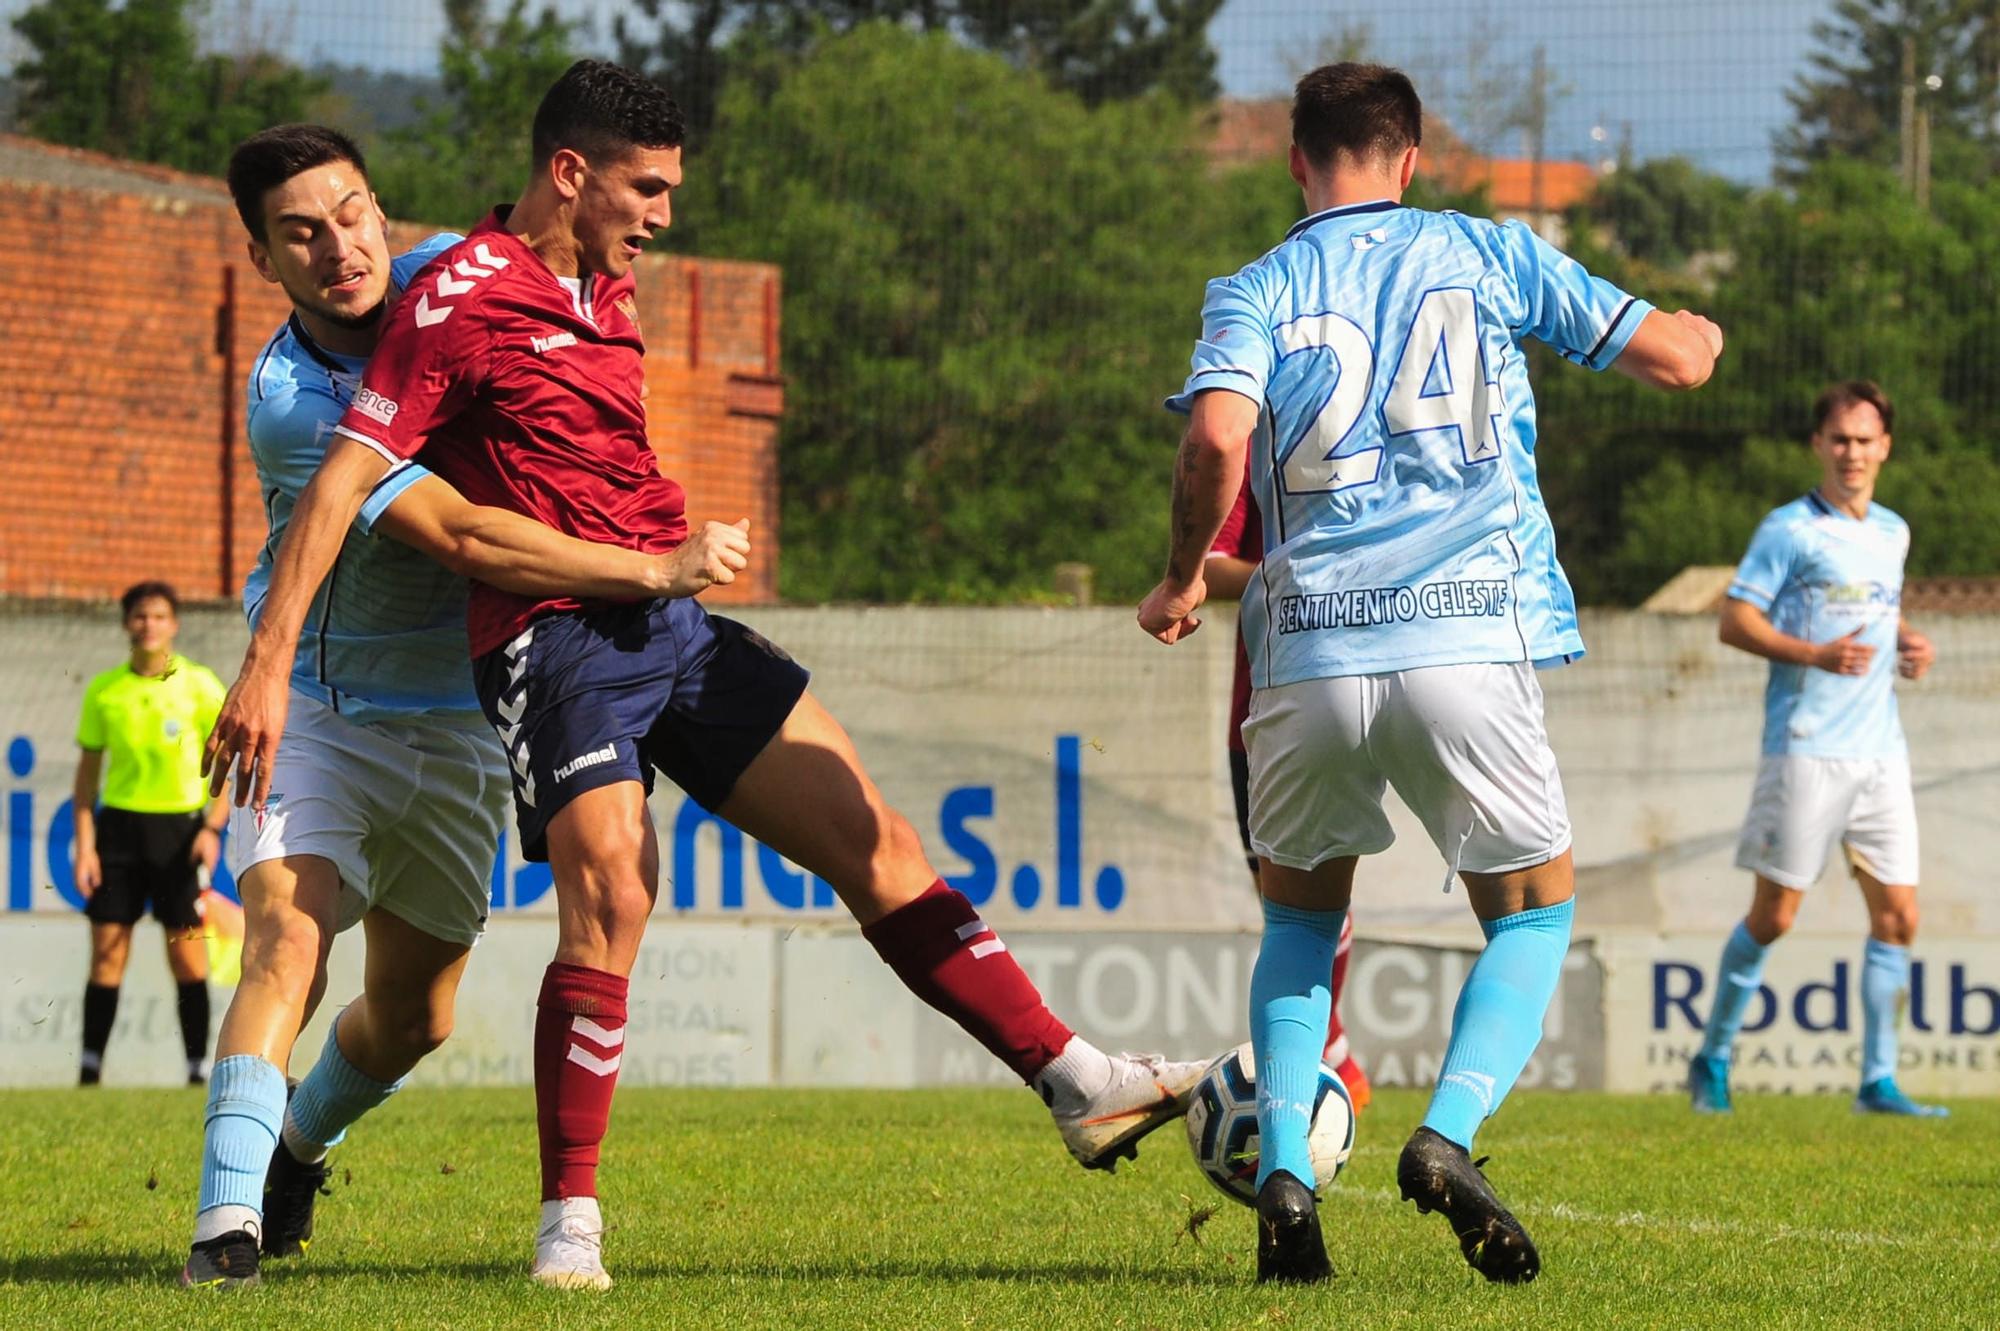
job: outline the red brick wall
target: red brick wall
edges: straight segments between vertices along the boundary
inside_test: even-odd
[[[129,192],[0,177],[0,288],[10,293],[10,318],[0,333],[0,596],[110,598],[139,578],[165,578],[190,599],[234,599],[266,535],[258,487],[243,436],[243,383],[254,356],[288,312],[287,302],[248,265],[242,230],[218,182],[178,176],[172,193],[149,192],[147,176],[133,173]],[[711,595],[725,601],[775,600],[778,545],[776,328],[778,273],[768,265],[647,257],[638,271],[653,444],[665,471],[687,486],[691,519],[750,517],[757,546],[750,577]],[[51,164],[125,165],[94,155],[47,149]],[[218,332],[234,334],[234,365],[227,368]],[[22,140],[6,144],[20,160]]]

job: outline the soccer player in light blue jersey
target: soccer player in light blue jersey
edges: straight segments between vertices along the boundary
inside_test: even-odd
[[[291,678],[291,711],[264,808],[235,810],[229,846],[247,917],[242,977],[218,1038],[207,1111],[199,1204],[183,1284],[215,1288],[256,1283],[260,1255],[296,1255],[309,1239],[327,1152],[354,1120],[398,1089],[407,1073],[450,1033],[456,987],[486,918],[489,877],[511,792],[506,757],[481,710],[465,648],[466,576],[534,595],[573,592],[611,599],[690,595],[743,569],[749,542],[741,529],[715,524],[664,557],[578,541],[516,514],[474,506],[418,465],[402,465],[383,477],[341,545],[337,569],[313,604]],[[248,438],[267,505],[270,535],[244,590],[252,625],[261,617],[278,545],[360,380],[388,302],[458,236],[436,236],[393,261],[359,148],[335,130],[293,124],[254,135],[234,152],[228,177],[259,274],[284,288],[294,312],[258,356],[249,381]],[[368,950],[363,992],[339,1015],[312,1070],[287,1102],[286,1069],[296,1035],[324,990],[326,956],[336,933],[360,921]]]
[[[1900,607],[1909,529],[1903,519],[1872,499],[1877,478],[1892,445],[1893,404],[1875,383],[1854,381],[1829,386],[1814,404],[1811,444],[1824,469],[1817,489],[1773,511],[1760,525],[1730,587],[1719,627],[1722,642],[1770,660],[1761,761],[1735,863],[1755,875],[1753,904],[1724,947],[1702,1049],[1691,1062],[1688,1087],[1696,1112],[1730,1112],[1730,1056],[1749,1001],[1757,992],[1768,947],[1791,927],[1806,891],[1819,878],[1834,842],[1843,844],[1871,917],[1862,970],[1863,1050],[1856,1112],[1943,1117],[1944,1107],[1914,1103],[1896,1084],[1897,1027],[1910,982],[1910,948],[1917,927],[1918,834],[1905,739],[1899,719],[1892,678],[1920,679],[1935,659],[1932,644],[1904,620]]]
[[[1270,253],[1209,286],[1190,379],[1168,406],[1191,415],[1176,469],[1168,572],[1140,608],[1141,627],[1168,644],[1198,627],[1206,555],[1247,469],[1264,523],[1265,555],[1242,600],[1254,691],[1248,724],[1252,843],[1260,859],[1266,928],[1249,995],[1259,1091],[1259,1280],[1316,1281],[1332,1274],[1319,1229],[1306,1136],[1328,1015],[1327,977],[1360,857],[1392,843],[1381,796],[1393,784],[1463,883],[1488,942],[1463,985],[1432,1104],[1398,1164],[1403,1196],[1446,1217],[1466,1259],[1492,1281],[1529,1281],[1540,1268],[1535,1247],[1468,1156],[1475,1131],[1505,1098],[1535,1048],[1570,940],[1573,882],[1568,820],[1534,671],[1582,655],[1573,601],[1537,485],[1535,409],[1520,343],[1533,337],[1589,369],[1615,368],[1664,390],[1703,384],[1722,348],[1719,329],[1691,312],[1668,315],[1592,276],[1525,227],[1403,207],[1421,139],[1420,99],[1404,74],[1376,65],[1336,64],[1310,72],[1296,88],[1290,165],[1309,212]]]

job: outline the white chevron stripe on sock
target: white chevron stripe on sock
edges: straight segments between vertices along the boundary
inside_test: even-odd
[[[575,1015],[572,1021],[572,1031],[590,1040],[594,1043],[606,1049],[616,1049],[622,1046],[625,1040],[625,1031],[623,1027],[612,1029],[607,1028],[582,1015]]]
[[[617,1072],[622,1060],[622,1053],[606,1058],[601,1058],[588,1052],[575,1044],[570,1044],[567,1053],[568,1061],[575,1063],[587,1071],[599,1076],[610,1076]]]

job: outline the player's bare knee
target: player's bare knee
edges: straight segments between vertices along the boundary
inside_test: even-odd
[[[316,920],[302,912],[288,911],[269,914],[259,921],[260,928],[246,944],[242,964],[245,981],[277,989],[298,1001],[309,1001],[316,990],[324,990],[324,961],[328,942]]]
[[[1874,913],[1871,922],[1871,935],[1878,940],[1896,946],[1908,946],[1915,941],[1918,923],[1918,909],[1914,900],[1906,903],[1892,904]]]

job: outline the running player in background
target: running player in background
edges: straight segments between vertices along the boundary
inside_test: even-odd
[[[92,678],[83,697],[76,736],[80,751],[74,786],[74,876],[91,928],[91,963],[84,999],[80,1085],[97,1085],[116,1014],[135,924],[149,906],[163,929],[170,972],[175,982],[188,1085],[203,1082],[210,1021],[208,956],[200,901],[204,880],[215,865],[228,805],[208,798],[200,778],[201,750],[223,700],[222,684],[212,671],[172,650],[178,627],[176,594],[166,583],[149,580],[125,590],[120,601],[130,652],[127,662]]]
[[[1239,601],[1263,555],[1263,526],[1246,481],[1210,549],[1204,574],[1210,597]],[[1232,788],[1239,832],[1254,889],[1259,881],[1260,861],[1252,846],[1249,818],[1248,758],[1242,734],[1251,699],[1250,667],[1240,622],[1236,640],[1228,740]],[[1344,918],[1331,970],[1328,1033],[1321,1060],[1335,1069],[1347,1088],[1357,1111],[1366,1108],[1373,1094],[1370,1084],[1351,1048],[1339,1014],[1351,954],[1353,922],[1351,914]]]
[[[645,801],[656,769],[730,823],[831,883],[882,957],[913,992],[973,1036],[1039,1092],[1074,1158],[1093,1169],[1132,1155],[1139,1137],[1179,1115],[1204,1065],[1103,1053],[1057,1020],[999,938],[929,864],[914,829],[880,797],[843,730],[806,690],[806,671],[761,636],[686,599],[608,605],[586,587],[571,597],[474,584],[468,615],[481,699],[510,756],[523,854],[553,865],[560,942],[541,986],[534,1042],[543,1203],[532,1277],[558,1287],[607,1288],[596,1172],[626,1034],[628,979],[657,892],[658,846]],[[516,206],[500,208],[427,272],[389,317],[381,346],[285,536],[250,652],[215,733],[214,778],[238,764],[237,798],[262,809],[288,698],[283,684],[307,610],[352,517],[380,484],[416,452],[472,499],[536,517],[570,534],[665,556],[688,539],[682,487],[662,475],[647,438],[632,265],[654,233],[670,223],[669,193],[681,182],[682,115],[660,87],[611,63],[581,60],[553,85],[534,117],[532,178]]]
[[[1854,381],[1829,386],[1814,403],[1811,445],[1824,470],[1817,488],[1772,512],[1760,525],[1728,591],[1718,634],[1724,643],[1770,660],[1761,761],[1735,863],[1756,875],[1751,909],[1726,942],[1701,1052],[1690,1063],[1689,1088],[1696,1112],[1730,1112],[1730,1055],[1748,1003],[1758,990],[1767,949],[1788,930],[1836,841],[1844,846],[1871,919],[1862,966],[1863,1048],[1856,1112],[1943,1117],[1945,1107],[1915,1103],[1896,1085],[1898,1026],[1909,985],[1911,944],[1917,928],[1918,833],[1907,751],[1893,686],[1895,675],[1919,680],[1934,662],[1934,646],[1904,619],[1899,608],[1910,532],[1903,519],[1872,499],[1876,482],[1892,446],[1893,405],[1875,383]]]
[[[235,816],[230,852],[246,908],[243,974],[223,1025],[206,1121],[200,1199],[183,1283],[207,1287],[254,1284],[261,1255],[294,1256],[308,1243],[327,1153],[353,1121],[395,1092],[416,1063],[450,1033],[456,987],[486,918],[489,877],[507,806],[506,759],[481,712],[464,650],[465,573],[535,592],[594,585],[601,595],[689,594],[734,572],[687,564],[706,551],[713,533],[666,560],[574,541],[515,514],[474,507],[421,466],[404,465],[383,476],[337,543],[340,573],[315,599],[285,686],[292,693],[284,746],[262,808]],[[338,130],[289,124],[250,137],[233,152],[228,178],[259,274],[284,288],[294,312],[259,354],[249,380],[248,438],[268,508],[269,536],[243,592],[253,626],[264,616],[276,550],[339,419],[354,398],[389,302],[428,261],[462,239],[440,234],[393,260],[359,148]],[[336,1019],[314,1066],[287,1105],[285,1074],[293,1043],[325,987],[325,960],[335,934],[360,921],[368,945],[363,992]],[[742,568],[742,532],[724,529],[734,568]]]
[[[1392,783],[1462,882],[1487,942],[1462,987],[1436,1091],[1397,1168],[1403,1197],[1444,1214],[1467,1261],[1493,1281],[1532,1280],[1540,1260],[1525,1230],[1501,1204],[1467,1151],[1480,1124],[1500,1106],[1535,1048],[1570,940],[1573,887],[1570,829],[1534,671],[1582,655],[1574,608],[1536,482],[1534,407],[1520,342],[1532,336],[1592,370],[1615,367],[1658,388],[1690,389],[1706,381],[1722,345],[1719,330],[1695,314],[1667,315],[1591,276],[1525,227],[1402,207],[1421,139],[1421,103],[1405,75],[1379,65],[1335,64],[1308,73],[1296,88],[1290,165],[1309,212],[1263,259],[1209,285],[1190,380],[1169,405],[1191,416],[1177,464],[1168,572],[1139,609],[1141,626],[1168,644],[1198,627],[1206,556],[1248,469],[1257,507],[1276,530],[1242,603],[1255,689],[1248,724],[1252,844],[1263,861],[1264,939],[1250,984],[1260,1126],[1258,1279],[1314,1282],[1332,1275],[1318,1224],[1306,1135],[1329,1012],[1327,981],[1359,858],[1392,843],[1380,798]]]

